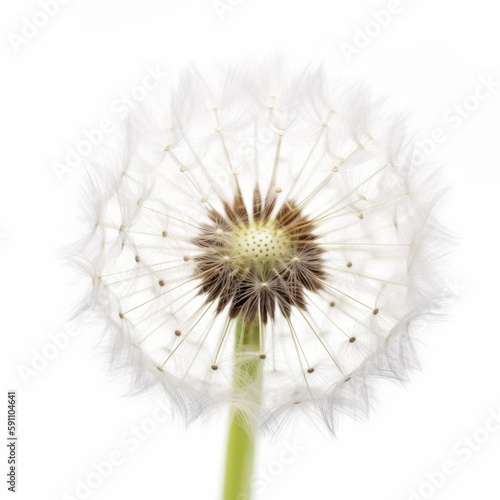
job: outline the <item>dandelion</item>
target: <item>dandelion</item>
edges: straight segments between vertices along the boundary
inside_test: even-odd
[[[231,416],[225,498],[231,500],[249,495],[255,429],[274,431],[299,414],[333,431],[339,415],[365,416],[373,400],[373,381],[381,377],[403,382],[418,364],[411,341],[421,326],[439,310],[445,298],[441,260],[444,238],[432,210],[436,202],[435,173],[416,162],[412,144],[405,136],[404,121],[387,117],[381,103],[371,102],[364,88],[330,83],[321,67],[294,75],[279,65],[248,70],[228,69],[209,80],[192,69],[183,75],[167,100],[146,106],[131,117],[119,146],[90,172],[87,184],[89,231],[78,249],[80,263],[91,283],[83,307],[102,323],[113,372],[132,379],[137,391],[162,391],[186,421],[228,410]]]

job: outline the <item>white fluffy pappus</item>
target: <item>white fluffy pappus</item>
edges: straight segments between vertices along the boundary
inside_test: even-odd
[[[192,69],[184,73],[168,95],[149,99],[140,111],[134,112],[119,138],[119,147],[108,151],[107,158],[87,169],[85,222],[88,230],[73,252],[89,286],[80,310],[101,324],[113,373],[132,382],[136,393],[162,391],[187,423],[235,404],[256,415],[262,427],[277,429],[297,413],[334,429],[340,414],[365,417],[374,400],[373,382],[382,377],[403,383],[418,364],[413,344],[431,319],[438,316],[448,298],[445,258],[448,237],[435,216],[435,206],[442,193],[436,189],[436,170],[415,160],[412,141],[406,135],[404,121],[388,117],[381,102],[372,102],[365,88],[331,81],[322,67],[293,74],[278,64],[271,66],[231,67],[207,77]],[[256,361],[263,375],[260,397],[240,397],[233,384],[237,355]],[[234,350],[237,322],[257,324],[259,342],[241,354]]]

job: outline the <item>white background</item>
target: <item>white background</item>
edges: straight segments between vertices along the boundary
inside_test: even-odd
[[[325,438],[307,424],[283,433],[274,443],[261,442],[258,470],[269,471],[257,500],[306,499],[327,500],[405,500],[421,487],[421,498],[451,500],[500,499],[500,431],[481,432],[490,411],[500,412],[499,270],[498,257],[500,86],[493,90],[466,118],[450,122],[449,110],[465,101],[471,109],[480,77],[500,81],[498,15],[491,0],[461,1],[401,0],[397,14],[380,31],[372,23],[369,44],[348,60],[340,47],[342,42],[354,44],[355,37],[373,18],[372,12],[389,8],[387,0],[338,1],[242,0],[220,17],[211,0],[69,0],[53,18],[20,43],[23,18],[33,19],[41,7],[35,0],[3,2],[1,19],[1,131],[0,232],[2,356],[1,414],[6,415],[6,389],[18,390],[19,473],[17,498],[8,493],[2,478],[1,498],[44,499],[83,498],[75,493],[78,479],[85,480],[93,470],[92,463],[106,461],[112,452],[120,452],[124,460],[89,496],[93,499],[219,499],[226,431],[224,425],[196,426],[187,431],[170,419],[160,425],[134,450],[121,439],[136,426],[145,425],[150,432],[155,403],[122,397],[122,388],[109,380],[94,348],[97,337],[87,329],[79,329],[68,345],[28,377],[20,377],[19,366],[32,368],[33,359],[50,350],[51,336],[64,330],[76,293],[69,285],[73,276],[60,260],[58,250],[70,241],[75,227],[77,170],[65,172],[60,180],[52,167],[104,119],[119,121],[115,102],[140,84],[150,66],[174,74],[182,65],[278,53],[295,60],[324,59],[341,74],[364,77],[376,91],[390,95],[395,108],[412,111],[412,123],[424,140],[437,128],[443,129],[447,138],[430,153],[429,160],[444,165],[453,184],[446,221],[460,239],[456,260],[456,282],[461,294],[449,321],[425,339],[421,354],[423,370],[406,389],[384,385],[377,410],[367,422],[342,422],[336,439]],[[456,465],[440,488],[425,487],[426,476],[441,468],[446,460]],[[279,464],[280,452],[295,441],[300,450],[291,464]],[[464,444],[467,435],[474,435],[485,444]],[[1,447],[1,470],[6,469],[6,448]]]

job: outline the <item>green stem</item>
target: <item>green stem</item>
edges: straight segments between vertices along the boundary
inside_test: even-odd
[[[259,322],[255,321],[249,325],[245,325],[240,316],[237,321],[235,345],[235,368],[233,384],[235,402],[246,402],[245,406],[235,404],[231,410],[227,449],[226,470],[223,500],[251,500],[251,482],[255,450],[255,426],[261,391],[262,379],[261,361],[258,356],[259,348]]]

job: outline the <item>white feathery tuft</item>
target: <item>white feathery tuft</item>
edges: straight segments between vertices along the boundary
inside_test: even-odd
[[[446,264],[449,237],[440,225],[436,211],[441,194],[436,188],[436,170],[414,160],[413,145],[402,120],[387,115],[383,102],[373,102],[364,86],[331,81],[322,67],[293,74],[278,64],[271,66],[231,67],[208,77],[194,70],[185,71],[172,91],[134,113],[118,139],[120,144],[86,170],[83,223],[86,232],[75,246],[75,262],[89,284],[80,310],[100,324],[113,373],[132,383],[134,393],[162,391],[187,423],[234,404],[256,414],[263,427],[276,431],[295,415],[306,415],[334,430],[340,416],[365,417],[374,403],[374,382],[381,377],[402,383],[419,367],[414,345],[443,310],[449,297]],[[232,204],[239,191],[249,216],[250,238],[254,236],[252,206],[257,185],[263,204],[266,199],[276,200],[266,217],[273,222],[285,204],[293,201],[312,229],[320,255],[289,247],[264,261],[278,276],[266,283],[256,274],[238,300],[236,277],[258,247],[246,247],[242,258],[232,246],[248,241],[234,232],[248,226],[226,217],[225,204]],[[303,285],[304,304],[290,303],[290,313],[277,306],[275,313],[261,319],[260,349],[246,350],[243,355],[262,363],[263,387],[260,406],[254,408],[254,397],[238,400],[233,388],[235,325],[234,309],[237,300],[258,302],[256,309],[279,303],[290,279],[289,272]],[[207,300],[207,271],[219,287],[217,300]],[[266,244],[290,244],[268,230]],[[212,213],[225,214],[214,232]],[[200,260],[211,268],[200,272]]]

